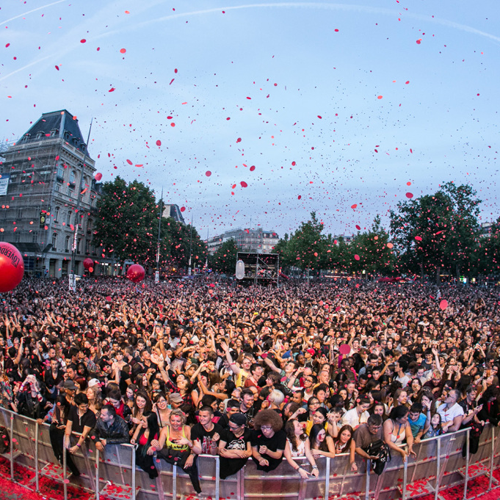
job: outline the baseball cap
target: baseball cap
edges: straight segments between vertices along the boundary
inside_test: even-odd
[[[231,416],[229,420],[230,422],[239,426],[245,425],[246,423],[246,416],[241,413],[236,413],[232,415]]]

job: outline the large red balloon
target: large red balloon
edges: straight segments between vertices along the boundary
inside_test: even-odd
[[[0,242],[0,293],[7,292],[15,288],[22,280],[24,272],[24,262],[21,254],[16,247],[6,242]]]
[[[127,272],[127,276],[132,282],[137,283],[143,280],[145,276],[145,271],[143,267],[138,264],[134,264],[129,267]]]
[[[88,270],[93,267],[93,260],[91,258],[87,258],[83,261],[83,265],[86,270]]]

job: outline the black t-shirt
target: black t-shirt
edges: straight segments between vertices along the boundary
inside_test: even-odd
[[[218,442],[223,433],[222,427],[215,423],[211,431],[207,431],[199,422],[192,427],[191,432],[191,437],[192,441],[199,439],[202,447],[202,454],[211,454],[211,445],[217,446],[217,442]],[[213,439],[214,434],[218,434],[218,439]]]
[[[223,431],[221,438],[226,444],[225,449],[230,450],[234,450],[245,451],[247,448],[247,443],[251,441],[251,431],[249,429],[245,429],[243,435],[239,438],[235,436],[233,432],[228,429]],[[222,480],[234,474],[240,470],[247,462],[247,458],[228,458],[220,457],[220,476]]]
[[[72,432],[82,433],[84,428],[87,427],[94,428],[96,423],[96,417],[92,410],[88,409],[85,414],[81,418],[78,414],[78,409],[76,406],[72,406],[69,412],[68,419],[72,421]]]
[[[256,447],[258,452],[260,446],[264,445],[271,451],[276,452],[274,451],[280,450],[284,451],[286,443],[286,433],[282,430],[276,432],[270,439],[266,438],[260,430],[255,430],[252,432],[251,441],[252,447]],[[258,470],[268,472],[276,469],[281,462],[283,458],[277,459],[273,458],[266,454],[261,454],[261,456],[269,462],[269,466],[260,466],[257,460],[254,458]]]

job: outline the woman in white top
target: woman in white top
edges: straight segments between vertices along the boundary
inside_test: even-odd
[[[302,479],[306,479],[310,474],[318,478],[318,469],[313,455],[306,447],[307,436],[301,423],[295,419],[290,419],[285,426],[285,430],[287,437],[284,453],[285,458],[290,465],[299,473]],[[294,461],[294,458],[306,456],[312,467],[312,471],[311,474]]]
[[[404,462],[406,461],[408,454],[416,456],[413,450],[413,435],[408,420],[409,409],[405,405],[395,406],[391,412],[388,420],[384,421],[383,428],[384,442],[388,445],[390,449],[396,451],[401,454]],[[405,440],[408,446],[408,450],[403,449],[403,444]]]

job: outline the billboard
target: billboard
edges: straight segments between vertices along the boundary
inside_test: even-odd
[[[7,195],[8,187],[10,178],[10,174],[0,174],[0,196],[5,195]]]

